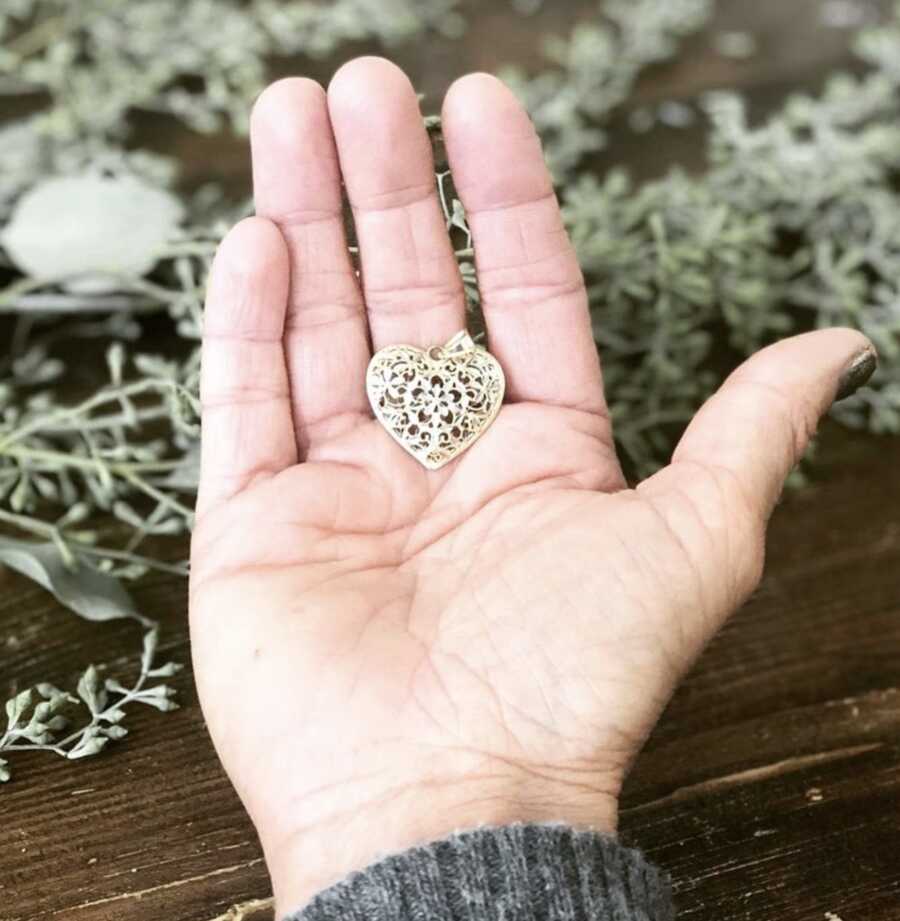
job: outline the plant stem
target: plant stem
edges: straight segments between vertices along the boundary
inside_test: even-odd
[[[74,549],[76,553],[107,559],[111,559],[123,562],[137,564],[153,570],[181,576],[186,576],[188,572],[188,567],[186,563],[178,564],[171,564],[148,557],[144,557],[128,552],[87,545],[83,546],[80,545]]]
[[[53,465],[46,470],[56,471],[62,466],[95,470],[102,465],[110,472],[128,478],[138,472],[154,473],[169,472],[177,468],[181,461],[177,459],[150,461],[120,462],[107,462],[101,458],[88,458],[45,449],[39,449],[24,447],[14,447],[4,452],[6,456],[31,461],[45,462]]]
[[[57,15],[43,20],[8,43],[5,50],[18,57],[23,58],[42,50],[50,45],[64,29],[68,17],[64,15]]]
[[[0,441],[0,453],[4,452],[9,446],[23,440],[29,436],[46,429],[53,428],[55,423],[89,414],[95,408],[109,402],[119,402],[124,398],[129,398],[149,392],[162,391],[161,382],[155,379],[144,379],[125,386],[117,390],[103,389],[78,405],[58,409],[44,417],[36,418],[11,433]],[[166,388],[184,390],[175,382],[165,382]]]
[[[51,311],[61,313],[89,312],[94,313],[100,310],[121,311],[126,310],[135,311],[160,309],[158,301],[147,297],[139,298],[122,295],[89,298],[75,295],[55,294],[26,294],[11,301],[4,297],[0,300],[0,309],[8,308],[15,312],[24,309],[38,311]]]
[[[0,522],[4,522],[20,529],[36,535],[52,538],[53,534],[56,530],[53,526],[39,520],[5,511],[4,509],[0,508]]]
[[[123,477],[138,489],[168,508],[189,520],[193,519],[193,511],[182,504],[172,497],[163,493],[134,473],[124,472]]]
[[[135,564],[154,570],[181,576],[187,575],[188,567],[184,564],[173,564],[142,556],[129,552],[88,544],[74,539],[69,535],[63,535],[54,526],[33,518],[8,512],[0,508],[0,521],[37,536],[53,540],[69,536],[69,548],[74,554]]]

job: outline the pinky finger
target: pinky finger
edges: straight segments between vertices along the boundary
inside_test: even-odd
[[[289,266],[286,244],[274,224],[261,218],[246,218],[227,235],[216,254],[210,278],[204,324],[201,379],[202,441],[198,516],[212,506],[234,496],[260,476],[272,475],[297,462],[290,396],[282,338],[288,294]]]

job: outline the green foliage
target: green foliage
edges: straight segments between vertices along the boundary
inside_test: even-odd
[[[52,543],[70,571],[84,566],[83,582],[94,567],[120,577],[137,578],[150,568],[186,573],[186,563],[172,563],[136,553],[147,538],[185,535],[193,520],[190,496],[196,479],[188,468],[196,465],[195,443],[199,434],[199,354],[195,349],[185,361],[138,354],[131,363],[136,373],[132,380],[124,380],[126,361],[122,344],[114,343],[106,354],[111,383],[74,406],[59,402],[56,388],[45,386],[61,369],[39,342],[25,352],[0,394],[0,495],[9,509],[0,508],[0,523]],[[100,602],[98,587],[93,588],[94,597]],[[39,544],[31,555],[37,562]],[[32,578],[39,571],[33,561]]]
[[[767,338],[790,329],[791,321],[782,308],[783,289],[793,270],[792,259],[776,253],[773,222],[763,213],[749,215],[717,197],[709,186],[678,173],[635,189],[624,173],[616,170],[602,182],[592,175],[582,176],[564,191],[564,215],[589,282],[595,333],[604,358],[604,375],[617,438],[624,455],[639,472],[648,473],[671,446],[672,432],[684,426],[718,381],[707,365],[715,331],[723,322],[731,327],[734,344],[749,351]]]
[[[147,626],[152,625],[139,614],[130,595],[118,579],[89,566],[79,566],[77,559],[66,542],[61,527],[54,532],[54,540],[43,543],[0,537],[0,563],[30,578],[54,595],[60,603],[85,619],[93,621],[104,621],[125,618],[137,620]]]
[[[503,68],[499,74],[513,89],[528,109],[542,138],[548,163],[558,182],[564,182],[588,154],[605,146],[606,136],[599,124],[627,99],[639,74],[648,66],[668,59],[676,53],[679,40],[704,26],[713,11],[713,0],[606,0],[601,6],[597,22],[578,24],[568,38],[552,37],[545,41],[544,53],[550,67],[537,75],[528,75],[518,68]]]
[[[6,728],[0,734],[0,784],[12,777],[8,755],[20,751],[36,751],[49,752],[70,760],[76,760],[99,754],[109,742],[123,739],[129,733],[123,724],[131,704],[143,704],[164,712],[177,709],[174,689],[156,679],[171,677],[180,670],[180,665],[170,662],[154,666],[158,641],[158,629],[153,626],[144,633],[139,673],[132,684],[126,687],[114,678],[102,679],[97,668],[89,666],[79,679],[75,696],[46,682],[22,691],[6,702]]]
[[[278,55],[326,56],[345,43],[373,38],[389,45],[410,40],[431,27],[456,35],[463,23],[454,10],[457,0],[337,0],[325,4],[296,0],[155,0],[151,3],[123,3],[112,0],[7,0],[0,14],[0,39],[6,38],[0,59],[0,74],[7,88],[24,93],[46,92],[52,103],[37,119],[36,130],[54,138],[97,140],[122,136],[128,115],[136,109],[173,115],[197,131],[217,131],[228,125],[244,131],[250,103],[264,86],[267,72],[266,59]],[[197,78],[196,90],[185,87],[184,77]]]
[[[331,56],[349,42],[403,43],[433,33],[458,37],[464,24],[459,0],[159,0],[150,4],[100,0],[7,0],[0,14],[0,94],[22,97],[27,115],[0,125],[0,311],[15,315],[12,349],[0,362],[0,527],[0,560],[35,579],[68,607],[91,620],[120,615],[140,619],[155,645],[155,628],[134,609],[121,583],[155,568],[180,573],[198,477],[198,346],[207,273],[218,240],[247,207],[211,184],[178,196],[178,161],[133,145],[133,113],[165,113],[194,131],[244,131],[251,101],[266,82],[272,58]],[[599,178],[588,166],[591,153],[614,142],[608,118],[627,102],[641,71],[676,55],[680,41],[706,25],[714,0],[605,0],[595,19],[547,41],[542,66],[502,72],[531,110],[559,185],[565,219],[585,270],[620,451],[630,470],[646,474],[665,459],[679,430],[721,379],[724,366],[780,335],[843,323],[863,329],[879,347],[883,364],[873,384],[835,410],[842,422],[879,433],[900,433],[900,204],[896,190],[900,157],[900,18],[856,36],[855,48],[869,69],[860,77],[836,76],[819,96],[795,96],[763,124],[749,125],[742,101],[732,94],[716,93],[675,114],[704,112],[709,122],[709,168],[696,177],[678,171],[637,186],[621,168]],[[172,664],[155,670],[145,647],[140,675],[129,689],[85,671],[75,697],[44,684],[11,700],[0,753],[37,747],[73,758],[96,753],[121,730],[118,714],[136,701],[169,710],[171,691],[146,687],[149,679],[174,673]],[[479,301],[472,239],[448,172],[436,179],[473,315]],[[73,400],[72,376],[58,344],[74,340],[107,355],[108,384]],[[163,356],[140,354],[143,315],[168,316],[172,345]],[[721,55],[752,55],[753,36],[730,33],[712,38]],[[138,198],[155,209],[141,236],[124,234]],[[67,712],[77,705],[89,714],[84,726],[65,735]],[[640,108],[630,118],[636,130],[651,128],[655,116]],[[511,0],[510,8],[530,16],[541,0]],[[81,225],[44,219],[47,212],[76,213]],[[724,335],[732,355],[712,352]],[[10,767],[0,758],[0,781]]]
[[[761,127],[748,127],[743,103],[734,95],[717,94],[704,100],[711,122],[709,171],[696,179],[677,172],[634,189],[624,173],[614,172],[602,182],[588,173],[563,189],[566,219],[587,276],[618,440],[636,469],[648,473],[671,446],[671,426],[686,422],[719,380],[709,369],[714,332],[724,327],[737,354],[748,354],[774,338],[803,329],[845,325],[862,329],[878,347],[883,364],[873,384],[834,409],[843,422],[880,433],[900,433],[900,198],[892,186],[900,163],[900,125],[895,86],[880,72],[861,79],[835,77],[820,98],[796,97]]]

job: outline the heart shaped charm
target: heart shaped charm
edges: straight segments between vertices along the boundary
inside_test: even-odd
[[[489,426],[500,410],[505,388],[504,374],[497,360],[484,348],[475,344],[467,332],[462,330],[445,345],[423,350],[407,345],[389,346],[378,351],[369,364],[366,383],[367,393],[376,418],[402,447],[428,469],[439,469],[471,446]]]

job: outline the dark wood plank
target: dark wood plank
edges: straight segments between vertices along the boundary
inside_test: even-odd
[[[843,918],[896,919],[900,916],[900,724],[900,529],[893,510],[900,508],[900,444],[852,437],[830,426],[822,440],[822,459],[810,488],[785,500],[776,514],[770,535],[768,572],[756,596],[715,639],[674,698],[634,769],[623,798],[622,832],[672,871],[683,916],[696,919],[823,918],[828,910]]]
[[[623,797],[622,832],[672,872],[683,917],[703,921],[823,919],[828,911],[847,921],[896,921],[900,914],[900,593],[900,442],[852,435],[828,426],[811,488],[785,499],[772,527],[767,575],[758,593],[711,645],[675,697],[636,765]],[[176,679],[184,709],[171,714],[136,713],[128,741],[98,758],[75,766],[40,754],[16,758],[17,780],[1,790],[0,921],[157,921],[214,921],[238,903],[267,897],[269,886],[254,832],[218,764],[206,734],[188,670]],[[758,0],[753,4],[722,0],[712,31],[746,28],[759,36],[760,54],[745,62],[728,61],[710,52],[709,36],[690,41],[687,54],[674,65],[657,68],[640,85],[636,104],[647,105],[723,85],[742,86],[761,113],[793,86],[816,87],[826,73],[849,62],[845,33],[821,26],[819,0]],[[41,591],[19,577],[0,571],[0,691],[46,678],[70,685],[89,661],[108,662],[116,670],[136,667],[139,633],[127,624],[88,625],[57,609]],[[548,3],[539,18],[513,20],[500,2],[478,5],[478,27],[464,43],[425,42],[398,55],[433,102],[455,74],[509,60],[532,62],[538,36],[593,8],[593,2]],[[199,139],[150,120],[141,139],[184,157],[190,181],[215,174],[236,189],[248,187],[245,145],[219,138]],[[702,130],[661,129],[650,137],[634,135],[618,119],[610,152],[598,160],[598,169],[625,160],[641,175],[655,175],[671,163],[702,164]],[[141,606],[164,624],[163,651],[180,662],[189,663],[183,582],[153,576],[140,589]],[[333,61],[313,69],[326,78]]]

